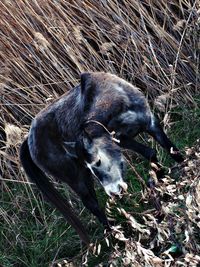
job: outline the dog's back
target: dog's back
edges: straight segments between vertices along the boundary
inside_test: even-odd
[[[32,134],[32,129],[36,127],[41,131],[48,126],[50,132],[55,132],[58,139],[59,135],[64,136],[67,141],[71,141],[76,140],[81,133],[83,124],[87,121],[94,119],[99,121],[109,128],[114,125],[112,120],[116,117],[119,122],[119,118],[125,118],[130,117],[137,119],[138,123],[141,119],[146,120],[146,116],[149,116],[150,110],[147,102],[143,94],[140,90],[124,80],[112,74],[100,72],[95,73],[90,73],[82,74],[80,85],[72,89],[38,114],[34,120],[30,132],[30,137]]]

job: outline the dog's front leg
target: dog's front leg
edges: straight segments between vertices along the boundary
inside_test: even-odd
[[[128,149],[140,154],[149,161],[156,164],[157,165],[152,165],[152,169],[155,171],[158,179],[162,178],[164,174],[164,171],[161,165],[159,164],[156,153],[156,150],[149,147],[136,141],[133,139],[127,136],[121,136],[120,139],[120,146],[123,148]]]
[[[150,161],[153,162],[157,163],[158,162],[156,154],[156,150],[149,147],[136,141],[133,139],[127,136],[123,135],[124,136],[120,136],[120,146],[123,148],[128,149],[140,154],[145,158]]]

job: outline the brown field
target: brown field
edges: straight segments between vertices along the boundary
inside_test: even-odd
[[[200,185],[199,181],[200,147],[196,137],[200,136],[200,77],[199,73],[200,57],[200,2],[191,0],[168,1],[162,0],[103,0],[97,1],[29,0],[1,0],[0,5],[0,190],[0,264],[4,267],[53,266],[56,261],[61,266],[157,266],[200,266]],[[134,160],[141,166],[141,160],[135,157],[129,171],[136,181],[140,186],[136,193],[131,185],[129,194],[121,204],[107,202],[107,208],[118,226],[106,240],[98,233],[93,234],[97,224],[77,201],[76,197],[70,196],[73,205],[83,214],[94,244],[93,249],[81,250],[77,235],[51,207],[46,205],[41,197],[25,176],[20,166],[18,155],[19,146],[28,131],[32,119],[43,107],[68,90],[79,83],[80,72],[101,71],[114,73],[140,87],[163,122],[166,130],[170,132],[186,155],[186,161],[180,166],[174,165],[165,159],[161,150],[160,156],[167,165],[169,171],[162,183],[158,183],[153,191],[141,184],[140,179],[143,172],[147,174],[149,166],[142,167],[142,171],[134,167]],[[151,203],[150,205],[139,207],[140,203]],[[137,198],[138,204],[130,200]],[[158,223],[159,214],[162,220]],[[62,259],[67,260],[61,264]]]

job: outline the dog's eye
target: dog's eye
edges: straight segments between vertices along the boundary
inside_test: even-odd
[[[96,162],[96,166],[99,167],[101,164],[101,160],[100,159]]]

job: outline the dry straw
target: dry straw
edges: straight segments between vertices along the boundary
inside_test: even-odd
[[[164,121],[167,126],[170,121],[170,111],[172,107],[183,105],[196,106],[194,95],[199,92],[199,75],[200,23],[199,19],[200,11],[199,1],[185,0],[173,1],[157,0],[146,0],[142,1],[132,0],[121,1],[111,0],[91,1],[87,0],[65,1],[39,0],[35,1],[21,0],[1,0],[0,5],[0,142],[0,159],[2,192],[9,192],[15,202],[15,195],[11,190],[9,181],[23,182],[25,178],[21,171],[17,152],[21,139],[27,132],[32,118],[46,105],[78,83],[80,72],[89,71],[108,71],[116,74],[126,79],[143,90],[157,109],[165,114]],[[133,214],[129,214],[123,209],[118,211],[129,224],[129,231],[134,233],[131,238],[126,236],[126,229],[121,228],[114,232],[114,237],[124,243],[124,249],[120,250],[117,244],[113,245],[113,252],[110,257],[110,265],[115,266],[120,266],[118,261],[120,257],[123,266],[196,266],[199,259],[200,251],[199,244],[196,238],[199,230],[199,174],[198,169],[199,163],[199,148],[199,144],[188,152],[193,160],[185,162],[185,170],[180,181],[176,184],[168,175],[163,182],[158,184],[154,194],[154,200],[167,194],[170,198],[170,202],[163,202],[161,212],[165,214],[165,219],[159,225],[155,219],[158,209],[142,215],[144,225],[136,221]],[[173,232],[177,233],[181,228],[183,233],[183,254],[178,258],[174,259],[168,250],[166,244],[174,242],[178,246],[177,240],[173,238]],[[146,187],[141,197],[146,201],[150,200],[150,195]],[[5,224],[11,225],[9,216],[2,212]],[[33,196],[24,184],[27,195],[24,199]],[[102,253],[101,245],[97,246],[97,254]],[[159,257],[153,252],[159,247]],[[186,185],[190,188],[187,192],[183,191]],[[157,234],[152,239],[151,231]]]

